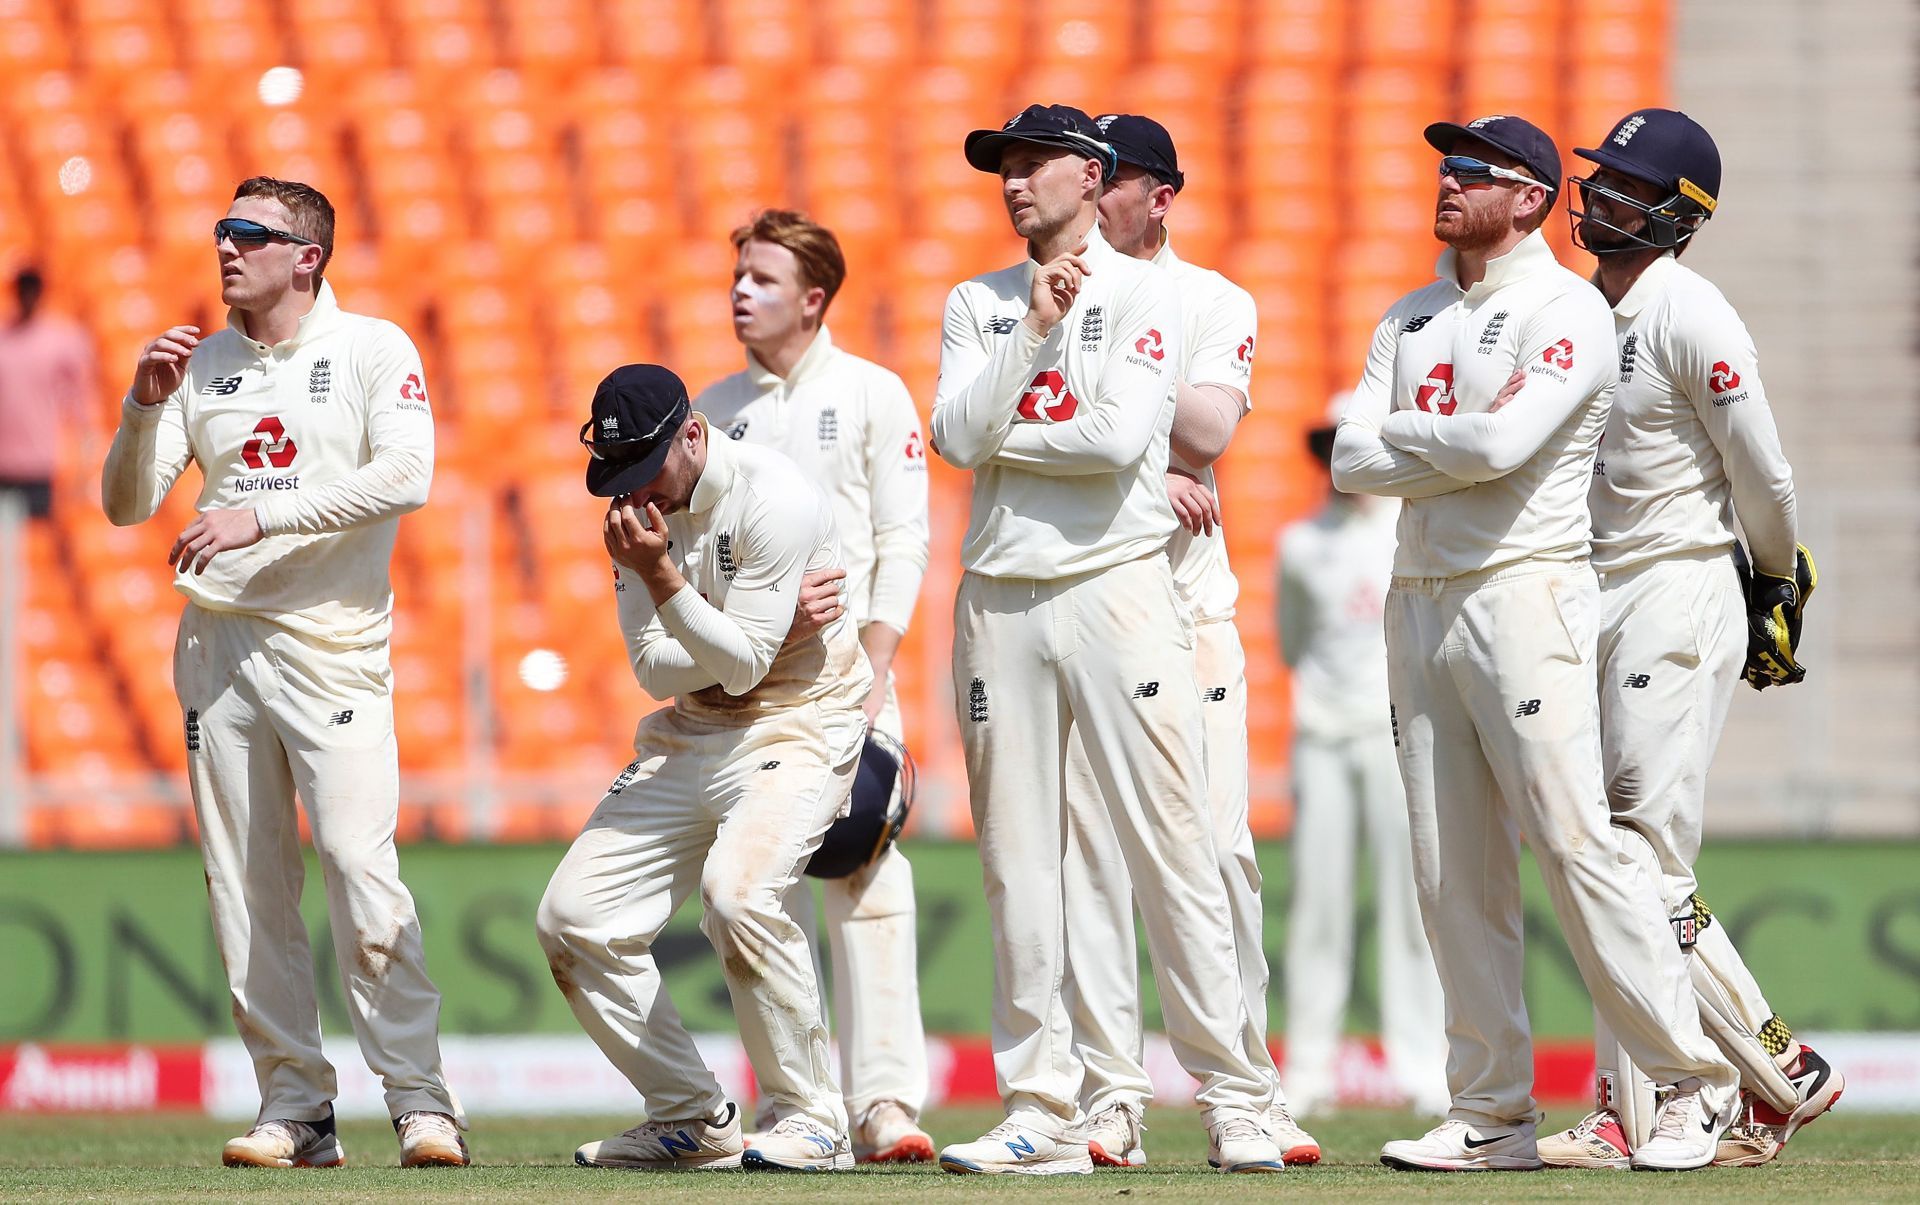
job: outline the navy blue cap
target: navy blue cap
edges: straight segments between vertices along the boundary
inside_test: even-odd
[[[1682,112],[1649,107],[1635,111],[1620,120],[1599,148],[1574,148],[1579,157],[1693,200],[1709,215],[1716,209],[1721,183],[1721,159],[1714,140],[1703,127]]]
[[[968,134],[963,145],[967,163],[979,170],[997,174],[1004,149],[1013,143],[1028,142],[1066,148],[1078,154],[1096,159],[1101,163],[1103,178],[1111,176],[1117,166],[1114,152],[1091,117],[1082,110],[1070,106],[1033,104],[1012,118],[1000,130],[975,130]]]
[[[1559,152],[1552,139],[1540,128],[1520,117],[1507,115],[1489,115],[1465,123],[1437,122],[1425,127],[1425,140],[1444,155],[1454,153],[1457,143],[1463,139],[1474,139],[1493,147],[1527,167],[1539,182],[1549,189],[1548,208],[1557,196],[1562,178]]]
[[[658,475],[691,408],[684,382],[670,370],[654,364],[631,364],[616,369],[599,383],[593,399],[591,419],[580,435],[592,456],[587,466],[586,483],[591,494],[601,497],[618,497],[644,487]]]
[[[1175,147],[1170,134],[1160,123],[1148,117],[1131,114],[1108,114],[1095,118],[1095,123],[1113,149],[1118,162],[1140,167],[1156,179],[1171,186],[1177,194],[1184,186],[1184,175],[1179,169]]]

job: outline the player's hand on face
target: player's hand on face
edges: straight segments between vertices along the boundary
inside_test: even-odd
[[[1527,375],[1524,371],[1516,371],[1495,396],[1489,408],[1489,413],[1497,412],[1513,400],[1526,383]]]
[[[1178,469],[1171,469],[1166,474],[1167,490],[1176,518],[1186,530],[1196,535],[1209,535],[1222,524],[1221,512],[1216,494],[1192,476]]]
[[[614,500],[607,513],[603,533],[605,546],[612,559],[650,581],[672,568],[668,555],[670,542],[664,518],[652,502],[646,502],[643,510],[637,508],[625,497]]]
[[[1029,318],[1043,336],[1062,320],[1076,298],[1084,280],[1091,272],[1083,256],[1087,246],[1083,242],[1079,247],[1058,257],[1036,270],[1031,288]]]
[[[136,404],[156,406],[177,390],[185,379],[189,360],[199,343],[199,327],[183,325],[170,328],[145,346],[138,357],[131,394]]]
[[[845,613],[840,596],[846,572],[838,567],[808,571],[804,574],[794,617],[788,636],[789,641],[810,637]]]
[[[244,548],[258,542],[263,537],[256,514],[252,508],[212,509],[200,514],[183,531],[173,544],[168,557],[168,563],[199,575],[217,553],[232,549]]]

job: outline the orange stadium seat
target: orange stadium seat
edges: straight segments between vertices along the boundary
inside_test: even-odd
[[[919,49],[917,33],[919,14],[913,0],[827,0],[812,7],[815,22],[813,36],[817,60],[824,62],[890,65],[910,61]]]
[[[670,84],[672,74],[709,61],[703,6],[698,0],[603,0],[601,7],[608,46],[607,62],[643,68],[655,86]],[[665,80],[660,77],[661,68],[669,74]]]
[[[539,5],[504,5],[500,11],[504,20],[502,45],[505,59],[538,82],[541,92],[551,95],[564,89],[568,75],[599,58],[601,33],[592,4],[584,0],[550,0]]]
[[[41,12],[0,15],[0,76],[12,77],[45,69],[68,69],[73,65],[71,55],[72,41],[52,14]]]
[[[1246,48],[1250,60],[1260,64],[1318,64],[1339,62],[1347,45],[1347,5],[1340,0],[1265,0],[1249,5]]]
[[[709,7],[715,33],[717,57],[723,61],[757,70],[784,71],[813,60],[812,29],[801,0],[716,0]]]
[[[1373,66],[1445,66],[1453,49],[1455,33],[1459,26],[1462,6],[1471,0],[1401,0],[1395,3],[1369,3],[1355,6],[1354,55],[1358,62]]]
[[[1029,45],[1048,62],[1067,63],[1092,61],[1122,65],[1132,62],[1135,58],[1133,15],[1102,0],[1038,0],[1026,7]]]
[[[191,839],[193,832],[190,810],[170,804],[69,803],[36,808],[31,814],[29,842],[35,848],[112,849],[142,848],[178,844]]]
[[[1139,48],[1141,57],[1153,62],[1193,67],[1196,72],[1214,80],[1237,69],[1243,60],[1246,44],[1242,7],[1236,0],[1161,0],[1146,7],[1144,36]]]

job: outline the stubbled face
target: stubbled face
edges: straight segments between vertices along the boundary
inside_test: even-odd
[[[704,466],[704,434],[695,420],[690,417],[675,438],[671,449],[658,474],[644,486],[620,497],[618,501],[643,511],[650,502],[664,515],[675,513],[686,509]]]
[[[1030,241],[1043,240],[1067,225],[1079,212],[1087,192],[1091,161],[1066,149],[1022,142],[1008,145],[1002,154],[1000,169],[1003,199],[1015,232]]]
[[[808,320],[818,319],[824,300],[824,290],[806,285],[799,261],[789,249],[778,244],[749,238],[739,249],[730,293],[735,337],[748,347],[779,345],[800,330]]]
[[[1161,185],[1158,180],[1136,165],[1123,163],[1102,192],[1098,202],[1098,218],[1101,231],[1109,244],[1127,254],[1137,254],[1139,249],[1159,240],[1154,222],[1155,194]]]
[[[1485,183],[1463,184],[1452,176],[1442,176],[1439,183],[1433,231],[1435,237],[1460,251],[1479,252],[1495,246],[1513,229],[1516,207],[1526,187],[1510,181],[1496,180]],[[1503,168],[1520,169],[1520,163],[1489,145],[1469,139],[1456,144],[1453,153],[1469,156]]]
[[[1595,252],[1621,251],[1643,246],[1627,235],[1646,237],[1647,215],[1631,206],[1621,205],[1596,192],[1581,189],[1579,194],[1584,214],[1577,226],[1582,245]],[[1651,207],[1667,200],[1667,192],[1660,187],[1605,167],[1598,167],[1586,179],[1594,184],[1621,194]]]
[[[317,264],[320,248],[272,238],[261,245],[239,245],[224,239],[217,246],[223,303],[244,311],[267,308],[291,289],[296,275],[296,263]],[[269,197],[244,197],[234,201],[225,216],[250,220],[274,229],[291,230],[289,213],[279,201]]]

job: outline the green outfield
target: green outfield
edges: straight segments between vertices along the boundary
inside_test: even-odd
[[[826,1176],[725,1173],[620,1173],[572,1167],[570,1148],[628,1123],[616,1120],[482,1119],[471,1134],[480,1166],[465,1170],[399,1171],[391,1129],[377,1122],[342,1126],[351,1166],[327,1171],[269,1172],[212,1167],[232,1126],[200,1119],[98,1116],[10,1118],[0,1128],[0,1200],[158,1199],[499,1200],[729,1200],[744,1197],[888,1202],[906,1196],[957,1199],[988,1192],[1073,1200],[1153,1197],[1163,1199],[1268,1197],[1299,1192],[1341,1200],[1431,1199],[1597,1201],[1634,1193],[1674,1200],[1920,1200],[1920,1149],[1912,1118],[1837,1115],[1805,1129],[1782,1160],[1767,1168],[1659,1176],[1582,1172],[1454,1176],[1389,1172],[1375,1161],[1380,1143],[1421,1129],[1410,1116],[1354,1111],[1312,1126],[1328,1156],[1321,1165],[1273,1176],[1224,1176],[1204,1166],[1204,1139],[1190,1110],[1162,1110],[1150,1120],[1148,1168],[1051,1179],[949,1176],[929,1167],[872,1168]],[[935,1114],[929,1124],[938,1141],[974,1136],[998,1119],[992,1111],[956,1110]]]

